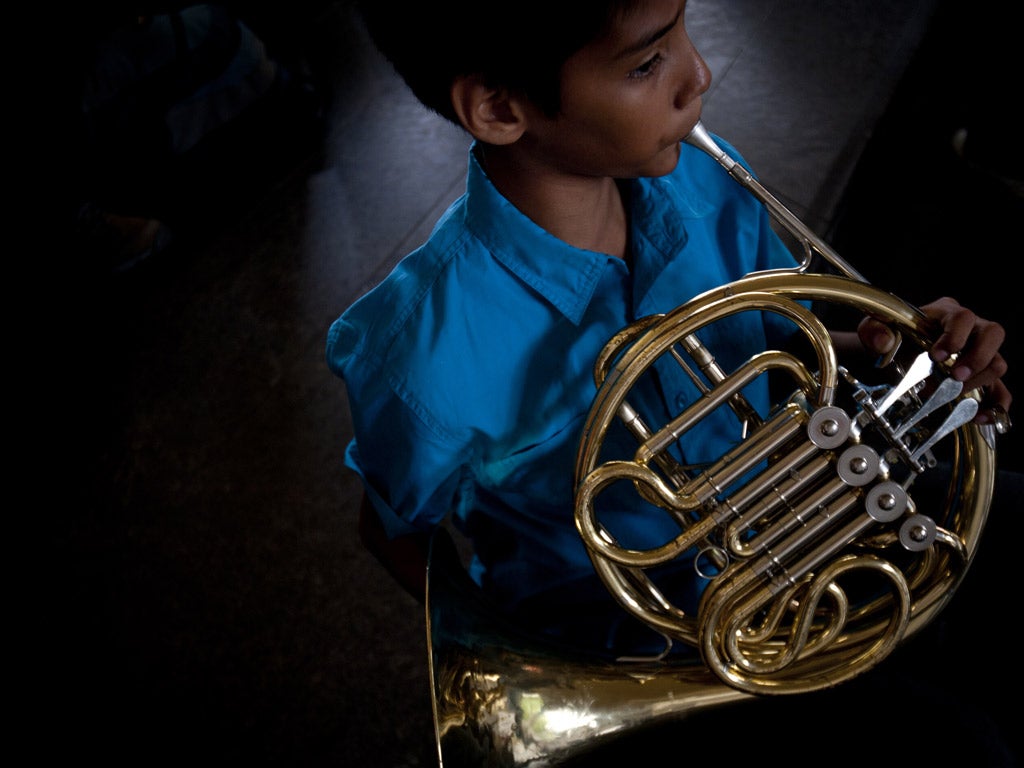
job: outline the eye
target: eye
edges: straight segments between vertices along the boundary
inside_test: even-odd
[[[631,79],[643,79],[653,74],[664,60],[660,53],[656,53],[639,66],[629,72],[628,77]]]

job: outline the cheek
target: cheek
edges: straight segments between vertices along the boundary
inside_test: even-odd
[[[648,155],[656,148],[660,148],[663,121],[660,116],[654,115],[640,103],[631,103],[627,100],[616,103],[615,108],[606,110],[599,116],[600,124],[597,128],[606,138],[608,143],[616,147],[626,156],[637,156]]]
[[[564,135],[573,145],[572,152],[582,164],[596,164],[601,167],[613,167],[617,171],[611,175],[634,176],[638,174],[656,176],[671,172],[675,167],[678,157],[678,146],[667,140],[667,126],[671,124],[670,115],[651,107],[657,102],[637,87],[613,93],[607,90],[597,93],[576,92],[562,102],[564,114],[573,116],[569,123],[563,125]]]
[[[637,150],[649,152],[653,149],[659,149],[664,145],[666,132],[672,123],[671,102],[664,99],[654,99],[649,96],[645,98],[636,97],[622,100],[615,111],[609,117],[617,134]]]
[[[605,136],[608,140],[637,131],[637,126],[642,124],[646,105],[646,101],[638,96],[637,89],[627,88],[599,88],[595,87],[569,94],[563,94],[563,113],[574,117],[580,126],[589,133]]]

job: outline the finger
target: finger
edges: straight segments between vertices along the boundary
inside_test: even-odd
[[[940,313],[937,309],[931,316],[938,321],[942,331],[932,346],[932,356],[937,362],[941,362],[962,351],[979,323],[979,318],[969,309],[956,305],[955,308],[945,308]]]
[[[895,334],[889,327],[880,321],[870,317],[865,317],[858,326],[858,335],[862,345],[871,352],[881,355],[889,352],[896,342]]]
[[[1005,339],[1005,330],[999,323],[985,322],[978,327],[975,333],[971,336],[967,345],[959,354],[953,369],[953,377],[966,383],[974,380],[976,375],[984,376],[988,379],[982,383],[986,384],[1006,374],[1007,364],[999,351]]]
[[[1011,423],[1009,412],[1012,401],[1012,395],[1001,379],[994,382],[985,389],[981,407],[975,419],[976,424],[992,424],[1002,433],[1009,430]]]

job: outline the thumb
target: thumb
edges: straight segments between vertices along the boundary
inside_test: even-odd
[[[865,348],[877,354],[884,354],[890,352],[896,342],[896,336],[889,327],[879,321],[872,318],[866,318],[858,325],[858,335]]]

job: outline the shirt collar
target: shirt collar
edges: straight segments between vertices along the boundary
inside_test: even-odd
[[[679,258],[689,238],[686,222],[707,217],[715,210],[705,197],[698,193],[699,183],[692,179],[686,162],[688,149],[684,144],[683,155],[675,171],[668,176],[635,180],[631,186],[633,228],[631,234],[634,260],[633,277],[634,306],[639,310],[644,305],[643,300],[669,263]]]
[[[494,186],[477,160],[474,145],[470,148],[467,181],[467,228],[506,268],[539,293],[574,324],[580,322],[604,271],[610,263],[623,263],[614,256],[573,247],[550,234],[517,209]],[[677,182],[674,174],[669,177],[636,180],[632,184],[632,236],[638,288],[647,283],[681,250],[687,239],[685,219],[705,217],[711,209],[707,202]]]
[[[471,147],[467,183],[467,227],[492,255],[520,279],[539,293],[574,324],[580,322],[603,272],[609,262],[615,258],[609,255],[575,248],[560,240],[533,222],[501,194],[486,175]]]

